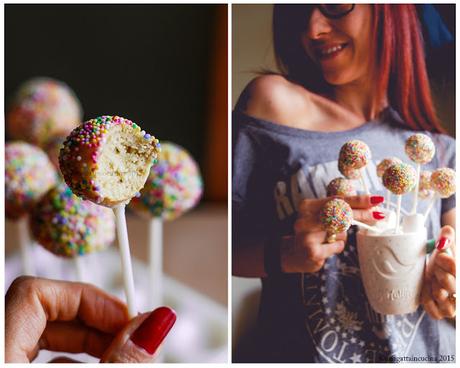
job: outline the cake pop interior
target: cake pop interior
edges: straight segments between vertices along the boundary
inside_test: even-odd
[[[152,161],[155,157],[155,148],[150,141],[138,135],[133,133],[133,128],[124,124],[119,124],[110,129],[106,137],[106,141],[100,153],[98,160],[98,167],[95,174],[95,182],[99,189],[101,196],[105,198],[109,205],[116,205],[120,203],[126,203],[138,192],[142,189],[148,176]]]

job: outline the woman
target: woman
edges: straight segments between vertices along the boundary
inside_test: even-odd
[[[411,357],[452,361],[455,350],[455,330],[444,318],[455,316],[455,197],[439,201],[431,212],[427,226],[430,238],[436,236],[438,250],[452,249],[454,253],[434,252],[425,276],[422,304],[416,312],[404,315],[384,316],[373,311],[366,299],[359,272],[354,231],[339,234],[335,243],[328,244],[317,219],[319,210],[326,200],[325,185],[338,175],[337,156],[342,144],[351,139],[360,139],[370,146],[373,156],[365,175],[372,194],[345,198],[352,207],[355,219],[372,224],[386,216],[377,206],[383,202],[384,190],[375,172],[375,164],[390,155],[409,161],[404,152],[405,140],[416,131],[424,130],[433,139],[437,150],[435,158],[423,168],[430,171],[440,167],[455,167],[455,141],[444,134],[436,117],[430,94],[423,53],[421,35],[414,5],[329,4],[325,5],[275,5],[273,22],[274,48],[281,74],[268,74],[258,77],[249,84],[238,101],[234,114],[233,137],[233,273],[238,276],[262,278],[263,285],[257,329],[250,342],[237,350],[233,361],[282,362],[380,362]],[[404,196],[403,208],[411,209],[412,196]],[[422,213],[427,204],[421,201],[417,211]]]

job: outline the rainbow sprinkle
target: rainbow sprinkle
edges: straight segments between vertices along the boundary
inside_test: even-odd
[[[454,169],[446,168],[439,168],[432,173],[431,178],[431,185],[434,190],[438,193],[441,198],[448,198],[456,192],[455,173]]]
[[[332,196],[336,195],[343,196],[353,196],[357,194],[352,182],[351,181],[341,177],[333,179],[328,185],[327,188],[327,196]]]
[[[382,178],[384,186],[394,194],[399,195],[405,194],[413,190],[416,184],[416,177],[417,175],[415,169],[411,166],[407,164],[403,163],[399,163],[391,166],[385,171]]]
[[[329,234],[337,234],[348,230],[348,228],[352,225],[353,217],[353,213],[351,208],[348,203],[341,199],[336,198],[327,202],[323,207],[320,212],[320,221],[325,231]]]
[[[417,163],[421,164],[425,164],[430,162],[434,156],[435,152],[435,147],[433,142],[431,138],[424,134],[419,133],[411,136],[407,139],[405,146],[405,151],[411,160]]]

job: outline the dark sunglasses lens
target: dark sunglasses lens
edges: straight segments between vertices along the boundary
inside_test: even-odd
[[[324,15],[336,17],[348,14],[353,8],[354,4],[322,4],[321,3],[320,8]]]

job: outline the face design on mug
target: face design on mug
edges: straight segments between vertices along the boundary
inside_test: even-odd
[[[406,263],[397,257],[393,250],[389,246],[384,246],[376,250],[376,256],[372,258],[372,265],[376,272],[385,278],[390,279],[402,279],[412,272],[413,268],[416,266],[416,262],[413,259],[411,263]]]
[[[316,6],[312,12],[307,27],[301,38],[302,44],[308,55],[320,68],[326,81],[333,85],[344,85],[362,80],[368,76],[370,69],[371,46],[372,6],[368,4],[358,4],[347,14],[337,19],[327,18]]]

